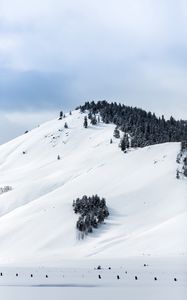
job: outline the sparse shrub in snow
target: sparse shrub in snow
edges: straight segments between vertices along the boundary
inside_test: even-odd
[[[106,205],[106,201],[103,197],[102,200],[98,195],[94,195],[90,197],[89,197],[85,195],[81,198],[77,198],[77,199],[73,201],[73,208],[75,213],[80,215],[76,225],[77,229],[82,233],[82,238],[84,238],[84,235],[88,233],[92,233],[93,229],[93,228],[97,228],[99,224],[103,223],[104,219],[108,217],[109,213],[108,209]]]
[[[3,186],[5,187],[0,187],[0,194],[2,194],[12,190],[12,187],[10,186]]]

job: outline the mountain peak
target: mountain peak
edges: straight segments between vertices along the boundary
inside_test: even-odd
[[[95,112],[95,116],[101,120],[93,126],[89,118],[89,111],[78,109],[60,119],[53,120],[44,124],[0,147],[0,187],[10,186],[11,190],[0,195],[0,228],[1,250],[0,263],[31,261],[50,261],[67,258],[100,257],[115,257],[117,252],[119,257],[148,254],[155,255],[179,255],[185,252],[185,232],[184,220],[186,216],[185,210],[186,196],[186,182],[176,180],[176,157],[180,150],[180,143],[167,143],[139,148],[129,148],[125,155],[119,146],[120,139],[113,137],[115,126],[112,122],[107,124],[102,119],[102,111]],[[105,198],[110,214],[101,228],[95,230],[82,241],[77,238],[76,224],[77,218],[72,209],[73,200],[84,195],[92,196],[97,194]],[[85,129],[84,122],[86,116],[88,120],[88,125]],[[121,138],[124,133],[119,129]]]

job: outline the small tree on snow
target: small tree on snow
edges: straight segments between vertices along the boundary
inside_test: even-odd
[[[113,137],[114,136],[116,138],[120,138],[120,133],[117,127],[114,129]]]
[[[88,122],[87,117],[86,115],[84,118],[84,124],[83,124],[86,129],[88,126]]]
[[[65,121],[64,128],[66,128],[67,130],[68,126],[67,121],[66,123]]]
[[[63,116],[63,111],[60,111],[60,115],[59,120],[62,120]]]
[[[176,174],[176,178],[179,179],[180,179],[179,170],[177,170]]]

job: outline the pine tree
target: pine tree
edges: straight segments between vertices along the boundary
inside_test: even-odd
[[[120,138],[120,133],[117,127],[114,129],[113,137],[114,136],[116,138]]]
[[[92,125],[96,125],[97,124],[97,120],[95,115],[91,117],[91,123]]]
[[[57,160],[60,160],[61,159],[59,154],[57,157]]]
[[[60,115],[59,119],[60,121],[63,117],[63,111],[60,111]]]
[[[84,127],[87,128],[88,127],[88,123],[87,116],[85,116],[84,119]]]
[[[67,121],[66,123],[65,121],[64,128],[66,128],[67,130],[68,126]]]
[[[127,134],[124,134],[124,135],[121,141],[120,146],[121,150],[125,152],[129,147],[129,138]]]
[[[88,114],[88,119],[90,119],[91,121],[92,117],[92,113],[90,111]]]

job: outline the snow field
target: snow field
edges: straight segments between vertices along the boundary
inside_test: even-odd
[[[108,258],[123,258],[131,256],[148,257],[186,257],[187,251],[187,206],[186,202],[187,188],[186,180],[176,180],[176,158],[180,148],[179,143],[167,143],[130,151],[126,155],[118,148],[119,140],[113,139],[113,144],[109,143],[113,135],[114,125],[101,123],[96,126],[91,126],[87,129],[83,128],[83,120],[85,115],[75,110],[72,115],[62,120],[52,120],[6,144],[0,146],[0,187],[9,185],[13,190],[0,195],[0,264],[9,265],[27,263],[36,264],[57,263],[65,259]],[[73,200],[86,194],[91,195],[96,193],[100,196],[105,198],[110,211],[110,215],[105,224],[81,241],[77,239],[75,226],[78,216],[73,213],[72,204]],[[66,121],[69,129],[63,128]],[[61,159],[57,160],[59,154]]]

